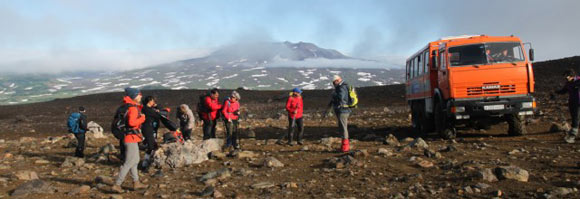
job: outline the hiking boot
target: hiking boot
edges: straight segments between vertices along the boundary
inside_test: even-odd
[[[349,140],[347,139],[342,139],[342,144],[341,151],[346,153],[347,152],[351,151],[350,150]]]
[[[298,141],[297,144],[300,145],[304,145],[302,141]]]
[[[111,187],[111,191],[115,193],[123,193],[124,191],[121,187],[120,185],[115,185]]]
[[[289,146],[293,146],[295,145],[291,142],[288,142],[287,145]]]
[[[134,190],[146,189],[148,186],[139,182],[134,182],[133,187]]]
[[[566,135],[564,138],[564,139],[566,143],[571,143],[569,144],[575,143],[575,136],[573,135]]]
[[[568,135],[577,136],[578,136],[578,128],[573,128],[568,131]]]

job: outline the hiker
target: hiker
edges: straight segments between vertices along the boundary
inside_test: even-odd
[[[555,92],[558,94],[563,94],[568,93],[568,106],[572,121],[571,128],[564,140],[569,143],[574,143],[575,139],[578,135],[580,107],[580,95],[579,91],[580,83],[580,78],[573,69],[568,69],[564,74],[565,80],[566,78],[566,83],[562,89]]]
[[[172,121],[168,119],[168,114],[169,110],[167,109],[160,110],[158,107],[156,98],[152,96],[146,96],[142,101],[143,106],[142,111],[146,118],[142,126],[142,133],[145,139],[146,153],[141,166],[146,170],[151,162],[151,158],[158,147],[156,139],[157,137],[157,133],[161,122],[168,129],[171,131],[176,131],[177,129],[176,125]]]
[[[230,97],[226,99],[222,107],[222,113],[224,117],[224,121],[226,129],[226,139],[225,144],[223,148],[226,149],[232,146],[236,149],[240,149],[238,141],[239,132],[238,129],[239,123],[240,105],[239,100],[241,99],[240,95],[237,91],[233,91]]]
[[[178,109],[176,113],[179,121],[180,127],[179,125],[180,130],[182,133],[185,141],[190,140],[192,135],[193,130],[195,126],[195,118],[192,111],[191,110],[187,104],[181,104]]]
[[[138,143],[142,141],[141,126],[145,121],[146,117],[141,111],[141,104],[140,104],[142,96],[138,89],[129,87],[125,89],[125,96],[123,99],[124,103],[129,105],[125,119],[126,123],[124,140],[125,150],[125,160],[121,168],[114,185],[112,186],[111,190],[119,193],[123,192],[121,186],[127,174],[130,172],[134,182],[133,187],[135,190],[142,189],[147,187],[139,181],[138,164],[140,160]]]
[[[215,88],[210,91],[209,95],[205,96],[201,104],[201,108],[204,110],[200,110],[203,121],[203,141],[211,138],[216,138],[216,128],[217,122],[218,112],[223,106],[219,104],[218,97],[219,99],[219,92],[217,88]]]
[[[73,133],[77,140],[77,145],[75,151],[75,157],[84,158],[85,143],[86,137],[85,139],[85,134],[88,130],[87,125],[87,118],[85,114],[83,114],[87,111],[82,106],[78,108],[78,112],[74,112],[70,114],[67,125],[70,133]]]
[[[342,133],[342,143],[341,152],[348,152],[350,149],[349,141],[348,124],[348,117],[352,111],[349,105],[349,88],[347,83],[338,75],[334,75],[332,82],[335,88],[332,94],[331,102],[329,104],[329,108],[334,110],[334,112],[337,118],[339,131]]]
[[[303,133],[304,129],[303,118],[303,101],[301,96],[302,92],[299,88],[294,88],[291,93],[287,101],[286,105],[286,109],[288,112],[288,118],[289,122],[288,131],[288,145],[293,146],[293,140],[294,128],[297,127],[298,129],[295,134],[296,134],[296,140],[298,145],[303,145],[302,140]]]

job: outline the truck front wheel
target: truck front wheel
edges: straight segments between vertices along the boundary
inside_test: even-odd
[[[456,136],[456,131],[452,124],[447,123],[449,122],[449,121],[446,114],[439,103],[436,103],[434,112],[435,128],[436,132],[444,139],[454,139]]]
[[[508,125],[508,135],[513,136],[519,136],[527,134],[527,131],[526,131],[524,118],[520,116],[512,114],[505,116],[508,118],[506,118]]]

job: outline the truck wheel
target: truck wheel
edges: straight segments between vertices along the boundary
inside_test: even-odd
[[[527,134],[523,117],[522,117],[515,115],[512,114],[507,116],[508,130],[508,135],[513,136],[519,136]]]
[[[415,105],[411,107],[412,117],[412,121],[413,133],[416,137],[420,137],[423,136],[424,126],[422,123],[423,123],[423,119],[416,105]]]
[[[434,118],[435,128],[436,132],[444,139],[452,139],[456,137],[456,130],[451,125],[447,123],[448,121],[446,117],[446,115],[443,111],[439,103],[435,104]]]

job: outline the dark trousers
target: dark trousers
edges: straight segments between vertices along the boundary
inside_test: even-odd
[[[184,140],[186,141],[191,139],[191,136],[193,129],[187,129],[183,128],[182,130],[181,128],[181,131],[183,135]]]
[[[232,122],[225,121],[226,133],[226,142],[225,146],[227,147],[232,146],[237,147],[238,145],[238,131],[239,121],[237,120],[232,120]]]
[[[214,120],[203,120],[203,140],[206,140],[212,138],[216,138],[216,128],[217,122],[214,118]]]
[[[576,104],[571,104],[573,105],[569,105],[569,110],[571,115],[572,121],[571,125],[573,129],[574,128],[578,128],[579,126],[580,106]]]
[[[126,154],[126,148],[124,140],[124,134],[123,137],[120,139],[119,140],[120,145],[119,148],[119,159],[123,162],[124,162]]]
[[[78,157],[84,157],[85,143],[85,133],[76,133],[74,134],[77,140],[77,145],[75,151],[75,156]]]
[[[145,139],[146,149],[146,153],[148,154],[152,154],[152,152],[156,150],[158,146],[157,147],[156,137],[156,133],[154,132],[143,132],[143,135]]]
[[[296,140],[299,142],[303,141],[302,140],[303,132],[304,130],[303,117],[294,119],[290,117],[289,117],[288,136],[288,141],[289,143],[292,142],[295,133]],[[296,131],[294,131],[294,127],[296,127],[299,129]]]

